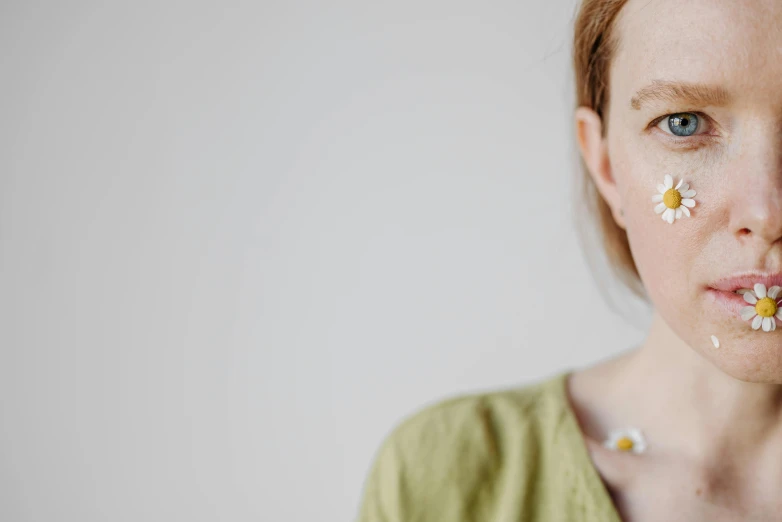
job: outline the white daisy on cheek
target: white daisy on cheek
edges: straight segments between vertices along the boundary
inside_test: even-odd
[[[665,175],[664,183],[657,186],[658,194],[652,195],[652,201],[658,203],[654,210],[658,214],[662,214],[662,219],[672,225],[675,219],[680,219],[683,215],[690,217],[690,208],[694,207],[696,203],[692,198],[696,195],[695,191],[690,189],[688,184],[681,179],[677,185],[673,188],[673,178],[669,175]]]
[[[780,308],[779,297],[782,292],[782,288],[778,286],[773,286],[767,290],[765,284],[759,283],[754,285],[754,290],[750,290],[743,292],[744,300],[751,305],[743,308],[740,313],[742,319],[746,321],[752,320],[752,327],[755,331],[761,328],[767,332],[776,330],[776,324],[775,317],[782,320],[782,308]]]

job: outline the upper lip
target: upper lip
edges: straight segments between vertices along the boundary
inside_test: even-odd
[[[710,287],[717,290],[732,292],[741,289],[753,289],[755,284],[760,283],[764,284],[768,288],[775,286],[782,286],[782,272],[766,273],[753,272],[734,275],[720,279],[711,283]]]

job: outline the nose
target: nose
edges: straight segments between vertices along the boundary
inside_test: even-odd
[[[751,140],[753,146],[745,148],[736,160],[739,166],[732,170],[738,175],[732,180],[730,226],[738,238],[743,241],[754,240],[772,244],[782,239],[782,135],[778,131],[768,133]]]

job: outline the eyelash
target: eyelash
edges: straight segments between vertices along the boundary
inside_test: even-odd
[[[690,136],[677,136],[671,132],[660,129],[660,132],[664,134],[666,140],[667,140],[675,145],[693,145],[706,140],[712,140],[715,136],[711,134],[697,134]],[[702,118],[709,123],[709,125],[714,126],[713,120],[707,115],[698,111],[677,111],[679,112],[668,113],[657,118],[650,122],[648,126],[649,129],[653,129],[658,127],[659,123],[674,115],[681,114],[695,114],[698,118]]]

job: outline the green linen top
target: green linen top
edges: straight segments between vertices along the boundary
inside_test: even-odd
[[[592,462],[567,395],[568,370],[517,388],[467,394],[446,399],[423,408],[398,424],[380,445],[365,481],[358,516],[358,522],[468,522],[621,522],[621,518],[598,472]]]

